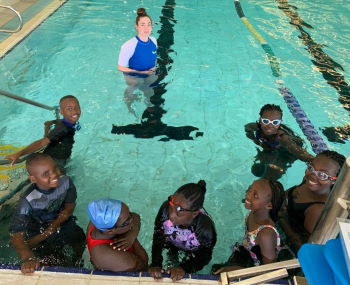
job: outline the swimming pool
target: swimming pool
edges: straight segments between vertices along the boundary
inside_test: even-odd
[[[284,112],[284,121],[301,136],[302,134],[279,93],[264,52],[259,44],[242,23],[236,13],[233,1],[183,0],[126,1],[86,0],[68,2],[0,62],[0,88],[49,105],[56,105],[59,98],[66,94],[74,94],[80,99],[82,110],[81,123],[83,128],[77,134],[69,169],[79,192],[76,213],[83,228],[87,225],[86,205],[91,200],[104,197],[118,198],[126,202],[132,210],[139,213],[142,219],[140,240],[150,254],[154,218],[162,202],[182,184],[205,179],[207,183],[206,208],[216,223],[218,238],[212,263],[223,261],[229,254],[229,245],[242,239],[245,210],[241,201],[248,186],[255,179],[250,170],[256,151],[254,144],[245,137],[244,125],[257,119],[260,107],[267,103],[280,104]],[[136,7],[146,7],[155,22],[153,34],[158,39],[160,30],[167,48],[163,50],[169,58],[161,64],[168,70],[159,93],[163,103],[162,122],[174,127],[191,126],[204,134],[191,140],[161,140],[164,136],[142,139],[129,135],[111,135],[112,124],[123,125],[139,123],[146,106],[143,100],[133,102],[136,117],[128,111],[123,99],[125,84],[122,75],[116,70],[117,58],[121,44],[134,35],[133,27]],[[349,113],[340,102],[337,90],[327,82],[313,63],[313,58],[299,36],[300,30],[289,23],[290,19],[279,6],[286,5],[286,1],[260,1],[241,1],[242,8],[252,24],[263,35],[279,59],[285,85],[291,90],[317,129],[330,126],[342,126],[349,123]],[[323,0],[310,3],[302,1],[289,1],[299,9],[289,8],[313,28],[303,27],[317,44],[324,45],[323,51],[334,59],[345,71],[337,70],[348,81],[350,67],[348,50],[350,21],[347,16],[350,11],[350,5],[344,0],[331,2]],[[0,144],[24,145],[43,136],[43,121],[53,119],[53,113],[1,98]],[[302,162],[296,161],[281,180],[286,188],[299,183],[305,168]],[[347,139],[342,143],[329,142],[323,135],[328,147],[349,156],[350,144]],[[1,256],[3,263],[16,254],[8,248],[6,233],[2,236]],[[209,265],[202,272],[209,272]]]

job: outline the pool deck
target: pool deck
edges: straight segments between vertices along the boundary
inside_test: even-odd
[[[4,269],[0,269],[0,284],[43,285],[49,284],[52,285],[59,285],[63,284],[68,285],[72,284],[77,285],[81,284],[88,285],[110,285],[114,284],[123,285],[153,285],[163,283],[169,284],[170,283],[174,284],[170,278],[165,278],[161,281],[156,281],[151,277],[142,277],[140,273],[129,273],[133,276],[103,275],[85,273],[72,273],[60,272],[38,271],[30,275],[24,275],[18,270]],[[177,282],[177,284],[195,285],[199,284],[204,285],[216,285],[221,284],[216,280],[208,280],[187,278]]]
[[[13,33],[7,38],[0,43],[0,59],[9,51],[13,48],[28,35],[34,30],[47,18],[68,0],[54,0],[46,6],[38,13],[24,24],[22,28],[19,32]],[[13,7],[14,8],[21,13],[28,9],[38,1],[36,0],[28,0],[24,1],[14,0],[0,0],[0,4]],[[6,9],[1,8],[0,13],[0,27],[4,25],[14,17],[14,13]]]

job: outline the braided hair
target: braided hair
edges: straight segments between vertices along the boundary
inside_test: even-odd
[[[186,200],[190,203],[191,203],[191,210],[198,210],[202,208],[203,208],[204,201],[206,190],[206,183],[204,180],[200,180],[198,183],[189,183],[184,185],[177,189],[178,190],[174,193],[181,194],[182,194]]]
[[[280,106],[272,104],[265,104],[260,110],[260,111],[259,115],[262,116],[265,111],[276,111],[281,113],[281,117],[283,116],[283,112],[281,108],[280,107]]]
[[[336,175],[337,177],[346,159],[344,155],[338,153],[338,152],[327,150],[325,150],[317,154],[317,156],[321,156],[321,155],[333,160],[334,161],[339,165],[339,169]]]
[[[274,222],[277,222],[278,217],[278,213],[280,210],[285,200],[285,194],[283,185],[279,182],[274,180],[268,179],[267,180],[269,185],[271,189],[271,200],[272,208],[269,213],[271,218]]]

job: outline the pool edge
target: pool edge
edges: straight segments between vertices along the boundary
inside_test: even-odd
[[[25,38],[33,31],[43,22],[58,9],[69,0],[55,0],[49,4],[38,13],[24,25],[20,32],[14,33],[9,37],[0,43],[0,59],[2,58],[19,43]]]

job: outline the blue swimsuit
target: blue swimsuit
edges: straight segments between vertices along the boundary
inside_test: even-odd
[[[143,71],[148,70],[156,66],[157,52],[157,40],[153,37],[149,37],[148,41],[144,42],[136,36],[128,41],[122,45],[121,50],[119,56],[118,65],[139,71]],[[143,77],[148,77],[144,74],[132,73],[126,73],[127,75]]]

